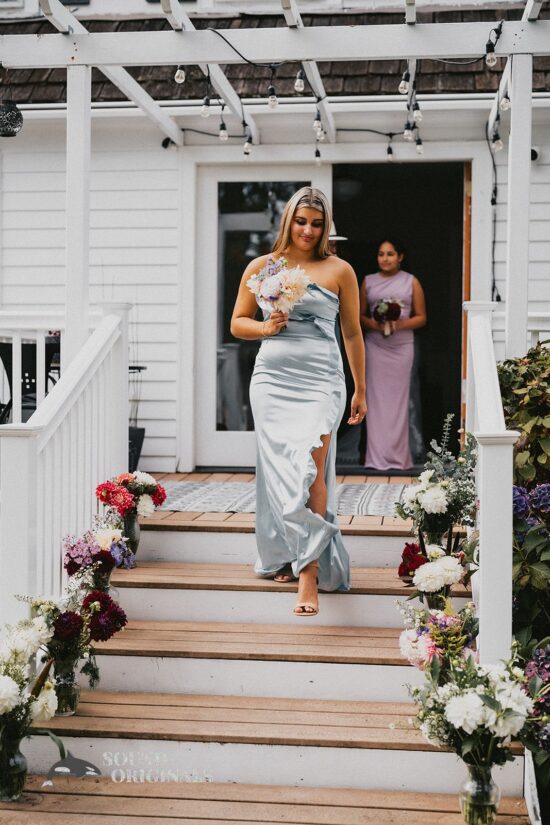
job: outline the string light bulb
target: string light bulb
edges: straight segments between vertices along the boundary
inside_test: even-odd
[[[490,38],[486,44],[486,50],[485,61],[487,66],[491,68],[495,67],[497,63],[497,57],[495,53],[495,44]]]
[[[413,139],[413,127],[409,120],[407,121],[404,127],[403,135],[404,139],[408,141],[412,141]]]
[[[184,83],[186,78],[186,74],[184,69],[182,65],[179,65],[175,73],[174,78],[175,82],[179,84],[183,84]]]
[[[203,103],[201,109],[201,117],[206,118],[208,118],[210,114],[210,99],[208,95],[206,95],[203,100]]]
[[[389,144],[386,151],[387,159],[390,163],[394,161],[394,155],[393,150],[391,144]]]
[[[248,160],[250,157],[252,146],[249,136],[247,136],[243,147],[243,152],[245,160]]]
[[[315,152],[315,160],[316,166],[320,167],[322,165],[322,161],[321,154],[319,148],[320,147],[316,147]]]
[[[421,155],[424,154],[424,148],[422,140],[420,136],[418,135],[416,139],[416,150],[417,154]]]
[[[506,93],[501,99],[499,105],[501,111],[506,111],[510,109],[511,107],[511,101],[508,95]]]
[[[268,104],[270,109],[276,109],[278,105],[278,99],[276,94],[275,87],[271,83],[268,88]]]
[[[323,130],[321,116],[319,109],[317,109],[316,112],[312,127],[315,132],[319,133]]]
[[[504,145],[499,133],[496,128],[492,137],[491,146],[494,152],[498,152],[502,150]]]
[[[302,68],[300,68],[297,73],[294,85],[294,91],[298,93],[303,93],[305,89],[304,73]]]
[[[398,90],[400,94],[404,95],[408,94],[409,90],[410,74],[406,69],[402,76],[402,78],[399,84]]]
[[[415,100],[413,107],[412,117],[415,124],[421,123],[423,119],[423,115],[418,102]]]
[[[229,136],[225,122],[222,119],[220,122],[219,133],[219,137],[220,141],[224,142],[227,141]]]
[[[326,137],[326,134],[324,130],[322,128],[321,130],[317,132],[317,140],[320,141],[324,141]]]

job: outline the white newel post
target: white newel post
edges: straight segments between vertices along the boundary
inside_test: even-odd
[[[466,406],[465,427],[467,432],[474,432],[478,427],[478,422],[476,410],[476,389],[474,377],[474,364],[472,352],[472,335],[476,333],[476,325],[479,318],[485,318],[490,331],[491,325],[492,312],[499,306],[496,302],[486,301],[469,301],[464,303],[463,307],[467,314],[467,326],[468,330],[467,351],[467,362],[466,385],[465,402]]]
[[[529,245],[529,214],[531,158],[532,106],[532,54],[517,54],[512,57],[511,81],[510,94],[512,103],[511,112],[511,126],[508,157],[507,245],[506,251],[505,350],[507,358],[519,357],[525,353],[527,340]]]
[[[478,646],[480,659],[483,664],[495,663],[510,656],[512,637],[512,547],[513,525],[512,498],[513,472],[513,446],[519,435],[517,431],[495,434],[475,434],[478,444],[478,493],[480,508],[478,516],[480,565],[479,576],[480,602],[478,606],[479,626]]]
[[[29,605],[15,600],[14,595],[37,595],[36,567],[36,526],[37,440],[42,428],[16,424],[3,426],[0,441],[0,487],[2,494],[0,517],[0,625],[14,622],[29,615]]]
[[[99,304],[104,315],[117,315],[120,319],[120,336],[114,348],[109,390],[110,396],[109,406],[113,412],[113,421],[110,430],[110,462],[112,475],[128,471],[128,437],[129,415],[129,377],[128,373],[129,353],[129,314],[133,304],[126,303],[103,302]]]
[[[89,301],[89,213],[91,125],[90,109],[91,105],[91,68],[87,66],[68,66],[67,71],[67,152],[66,185],[66,300],[65,304],[66,318],[65,335],[62,341],[62,365],[65,369],[87,339],[89,332],[88,323]]]

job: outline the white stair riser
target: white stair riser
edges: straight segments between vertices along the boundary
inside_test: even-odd
[[[234,744],[110,738],[72,737],[62,736],[65,745],[75,757],[90,761],[121,788],[127,783],[164,781],[188,781],[193,780],[316,787],[342,787],[446,793],[457,793],[466,775],[464,766],[455,754],[400,750]],[[58,757],[55,747],[48,736],[33,736],[30,742],[25,739],[21,748],[27,756],[31,773],[46,773]],[[523,791],[523,758],[494,770],[494,780],[507,796],[521,796]]]
[[[138,560],[158,560],[200,563],[253,564],[256,558],[255,533],[148,530],[141,531],[141,538],[137,556]],[[405,542],[413,540],[409,537],[379,536],[344,536],[343,540],[353,566],[398,567]]]
[[[131,620],[169,621],[242,622],[247,623],[303,625],[305,620],[294,616],[292,610],[296,602],[296,592],[283,592],[138,588],[119,588],[120,603]],[[320,612],[318,616],[306,619],[309,624],[336,626],[381,627],[403,628],[402,617],[395,604],[399,597],[395,596],[334,593],[320,593]],[[462,599],[454,599],[453,604],[457,610],[467,602]],[[404,596],[399,601],[407,601]],[[411,603],[418,606],[417,600]]]
[[[115,691],[134,691],[253,696],[312,699],[352,700],[400,702],[409,700],[406,684],[421,685],[423,678],[422,672],[407,665],[362,665],[316,662],[302,662],[220,659],[104,655],[97,657],[101,675],[100,689]],[[84,687],[87,683],[81,678],[81,683]]]

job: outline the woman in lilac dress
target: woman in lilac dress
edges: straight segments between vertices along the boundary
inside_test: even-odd
[[[414,356],[414,330],[424,326],[427,320],[424,293],[417,278],[401,269],[404,253],[402,245],[396,241],[384,240],[378,247],[378,272],[365,277],[361,287],[361,325],[365,334],[367,403],[369,411],[365,465],[379,470],[408,469],[413,465],[409,443],[409,399],[411,375]],[[375,306],[383,299],[395,299],[403,302],[400,318],[390,323],[390,335],[384,336],[384,325],[373,318]]]

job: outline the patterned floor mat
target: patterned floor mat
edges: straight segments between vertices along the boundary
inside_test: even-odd
[[[204,482],[168,481],[164,484],[168,497],[160,509],[174,511],[215,512],[242,512],[251,513],[255,512],[255,484],[246,482]],[[408,485],[396,484],[358,483],[358,484],[337,484],[337,512],[341,515],[365,515],[388,516],[394,515],[394,503],[400,499]]]

